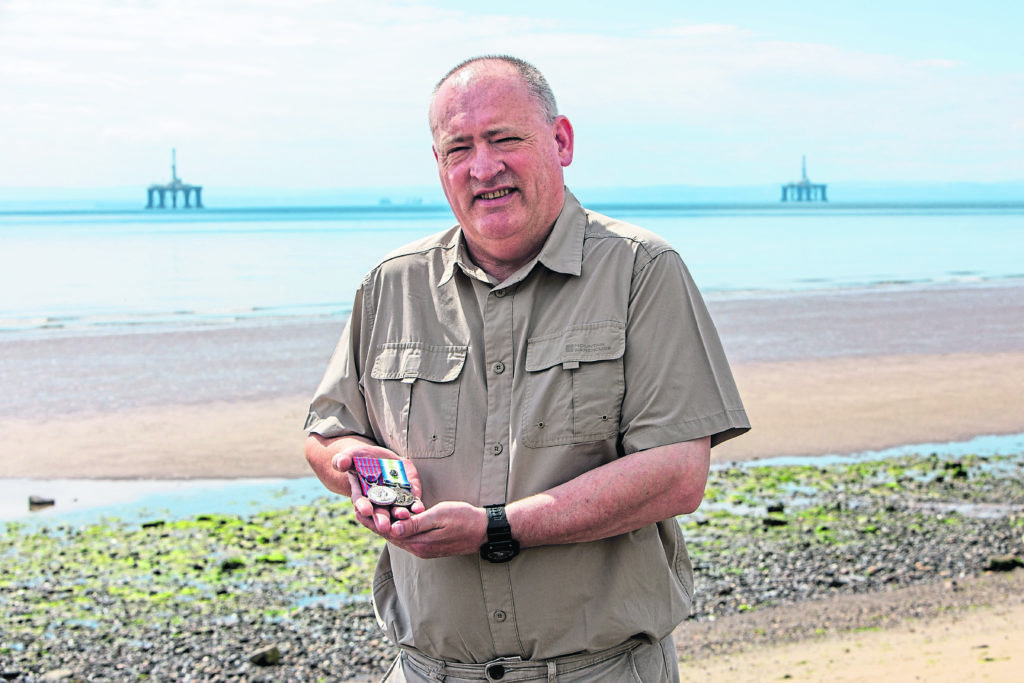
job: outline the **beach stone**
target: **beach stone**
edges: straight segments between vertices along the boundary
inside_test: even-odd
[[[230,572],[234,570],[239,569],[245,566],[245,560],[239,557],[230,557],[224,559],[220,565],[221,572]]]
[[[968,478],[968,472],[962,462],[958,461],[951,462],[944,463],[944,469],[950,472],[952,477],[955,479],[961,479]]]
[[[38,679],[41,681],[63,681],[72,679],[75,674],[71,669],[57,669],[46,672]]]
[[[1002,555],[998,556],[993,556],[989,557],[986,567],[986,571],[1006,572],[1011,571],[1019,567],[1024,567],[1024,562],[1019,557],[1012,555]]]
[[[281,653],[278,645],[273,645],[259,649],[249,656],[249,661],[258,666],[271,666],[279,664],[281,660]]]

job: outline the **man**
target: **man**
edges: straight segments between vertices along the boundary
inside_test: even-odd
[[[750,429],[715,329],[681,259],[669,245],[652,234],[583,209],[563,185],[563,168],[572,163],[574,135],[542,75],[526,62],[508,57],[484,57],[461,63],[439,82],[430,104],[430,123],[441,184],[459,225],[398,250],[368,273],[355,297],[353,312],[309,410],[306,454],[311,467],[330,490],[352,497],[358,521],[387,540],[374,577],[374,605],[384,631],[403,651],[386,680],[636,680],[677,680],[677,658],[670,633],[688,615],[693,591],[692,571],[675,515],[694,512],[703,497],[711,446]],[[361,494],[352,467],[354,456],[404,459],[420,502],[410,509],[377,507]]]

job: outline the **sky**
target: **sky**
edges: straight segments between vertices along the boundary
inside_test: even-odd
[[[576,133],[575,160],[565,174],[570,187],[677,185],[722,186],[770,184],[799,179],[802,154],[813,181],[997,182],[1024,181],[1024,3],[1017,1],[865,0],[855,3],[777,1],[521,2],[492,4],[430,0],[252,0],[0,0],[0,188],[101,188],[141,186],[170,180],[171,148],[176,148],[178,177],[203,186],[207,203],[217,188],[369,188],[437,185],[426,115],[427,100],[436,81],[462,58],[488,53],[514,53],[544,71]]]

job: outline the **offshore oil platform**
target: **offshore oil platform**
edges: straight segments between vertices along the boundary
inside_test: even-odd
[[[814,184],[807,178],[806,163],[806,155],[802,155],[802,179],[797,182],[793,182],[782,185],[781,202],[794,201],[817,201],[828,202],[826,192],[827,184]]]
[[[184,204],[183,208],[193,208],[191,202],[191,196],[194,191],[195,197],[194,208],[204,209],[201,196],[202,186],[187,184],[177,177],[176,168],[176,149],[172,149],[172,177],[171,182],[164,184],[152,184],[147,190],[147,202],[146,209],[152,209],[156,208],[163,209],[168,208],[165,201],[168,192],[171,196],[171,208],[178,208],[178,193],[182,192]],[[157,195],[159,199],[158,205],[154,205],[154,199]]]

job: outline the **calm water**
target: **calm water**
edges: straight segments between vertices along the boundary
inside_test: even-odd
[[[361,277],[386,252],[416,238],[448,227],[454,222],[447,207],[291,208],[187,211],[67,212],[0,212],[0,332],[17,334],[46,330],[67,331],[265,318],[345,314]],[[667,206],[605,206],[591,200],[591,207],[660,233],[680,251],[706,296],[741,296],[751,293],[880,286],[925,286],[935,283],[996,281],[1024,278],[1024,204],[985,205]]]
[[[117,519],[125,523],[135,523],[156,519],[170,520],[187,518],[200,514],[251,514],[264,510],[311,504],[330,496],[315,477],[295,479],[171,480],[66,480],[0,479],[0,530],[8,522],[15,521],[28,529],[60,524],[79,526]],[[811,463],[822,466],[861,460],[877,460],[906,455],[935,453],[945,458],[957,458],[972,454],[982,456],[1017,454],[1024,451],[1024,434],[980,436],[963,442],[917,444],[855,454],[769,458],[739,465],[799,465]],[[56,505],[31,512],[25,502],[25,493],[44,493],[56,500]],[[714,468],[730,468],[734,463],[719,463]]]

